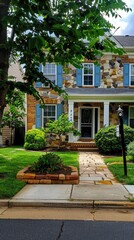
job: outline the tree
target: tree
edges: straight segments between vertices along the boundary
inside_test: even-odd
[[[12,95],[8,94],[6,100],[8,104],[8,107],[6,111],[5,110],[3,115],[2,122],[2,127],[7,126],[11,129],[11,137],[10,142],[12,145],[13,130],[16,128],[23,127],[24,125],[25,108],[24,107],[24,94],[23,94],[19,91],[18,90],[14,90],[12,93]]]
[[[118,15],[117,10],[121,9],[125,11],[129,11],[129,9],[123,0],[102,0],[104,1],[96,0],[44,0],[0,0],[0,130],[1,128],[2,118],[4,109],[7,103],[6,98],[7,94],[16,88],[26,93],[31,94],[37,99],[42,99],[34,87],[34,82],[41,81],[43,84],[45,81],[49,82],[38,69],[39,63],[54,62],[64,64],[69,62],[78,67],[81,61],[84,57],[88,59],[94,59],[97,54],[101,55],[103,51],[112,51],[116,53],[121,53],[110,40],[109,37],[102,38],[108,30],[115,27],[103,17],[112,15],[116,19]],[[24,65],[25,73],[24,82],[15,82],[11,80],[8,80],[8,70],[11,59],[15,59],[18,55],[19,63]],[[60,94],[62,90],[58,88],[50,81],[50,86]],[[83,39],[87,39],[89,43],[85,45]]]
[[[46,132],[51,134],[52,133],[56,135],[58,135],[59,140],[59,144],[58,148],[60,148],[62,141],[62,136],[65,136],[72,132],[73,133],[76,135],[80,135],[79,131],[75,128],[73,122],[70,122],[68,119],[68,115],[66,114],[62,114],[57,120],[53,121],[49,120],[46,125]]]

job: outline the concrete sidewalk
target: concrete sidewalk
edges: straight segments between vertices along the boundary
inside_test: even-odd
[[[79,185],[50,185],[36,184],[38,185],[33,184],[27,185],[18,193],[10,200],[8,202],[8,206],[42,206],[65,207],[98,207],[102,206],[117,207],[134,207],[134,204],[129,201],[130,196],[132,196],[134,190],[134,186],[124,186],[116,181],[116,180],[108,169],[103,160],[102,156],[97,153],[84,152],[80,152],[79,156],[80,170],[80,181]]]

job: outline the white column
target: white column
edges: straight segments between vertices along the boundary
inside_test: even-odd
[[[105,102],[104,103],[104,126],[109,126],[109,102],[107,101]]]
[[[69,121],[74,122],[74,102],[70,101],[68,101],[68,117]],[[69,133],[69,137],[68,141],[71,142],[73,142],[73,133]]]
[[[74,102],[70,101],[68,103],[68,115],[69,121],[74,122]]]

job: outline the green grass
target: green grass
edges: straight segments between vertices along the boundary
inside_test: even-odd
[[[16,179],[16,176],[17,172],[27,166],[32,164],[32,163],[37,161],[38,157],[46,153],[44,152],[26,151],[22,149],[15,147],[10,147],[8,148],[0,148],[0,173],[4,173],[5,174],[5,178],[0,178],[0,198],[10,198],[14,196],[22,187],[26,185],[27,184]],[[78,160],[78,153],[76,152],[56,152],[63,160],[63,161],[65,165],[70,165],[75,166],[78,168],[79,165]]]
[[[128,156],[127,159],[127,176],[124,176],[124,169],[123,158],[121,157],[112,157],[110,158],[105,158],[104,160],[107,165],[109,169],[113,174],[118,181],[124,184],[133,185],[134,183],[134,163],[132,163],[128,162],[129,158]]]

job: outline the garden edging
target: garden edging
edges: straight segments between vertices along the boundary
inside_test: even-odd
[[[30,184],[77,184],[75,185],[79,184],[79,176],[77,168],[73,166],[68,166],[70,167],[72,171],[70,175],[66,174],[43,174],[29,173],[27,172],[30,166],[27,167],[19,171],[16,176],[17,179],[27,183]]]

